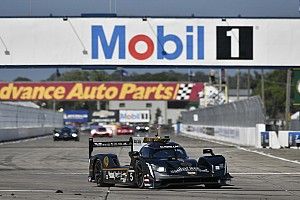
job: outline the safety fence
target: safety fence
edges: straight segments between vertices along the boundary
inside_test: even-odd
[[[260,97],[256,96],[242,101],[238,101],[222,105],[198,109],[191,111],[182,112],[182,123],[185,124],[212,126],[238,127],[254,127],[259,124],[265,123],[265,116],[262,102]]]
[[[13,105],[2,103],[0,101],[0,128],[2,129],[13,128],[26,128],[51,127],[62,126],[63,122],[63,114],[49,110],[27,107],[17,105]]]

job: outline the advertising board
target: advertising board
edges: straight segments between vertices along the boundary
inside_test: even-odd
[[[261,132],[261,145],[264,149],[265,148],[270,146],[270,136],[269,132]]]
[[[222,66],[277,66],[300,67],[300,58],[298,54],[300,50],[300,19],[260,18],[157,18],[125,18],[66,18],[52,17],[50,18],[0,18],[0,25],[0,67],[19,66],[49,66],[66,66],[82,68],[92,66],[102,68],[110,66],[124,66],[128,67],[141,66]]]
[[[119,121],[122,123],[149,123],[150,121],[150,111],[148,110],[120,110],[119,113]]]
[[[88,118],[89,112],[88,110],[65,110],[63,116],[63,118],[64,122],[77,123],[84,123],[88,122]]]
[[[21,101],[44,100],[61,100],[65,101],[80,100],[158,100],[185,100],[196,101],[199,99],[198,95],[204,88],[204,83],[189,83],[167,82],[17,82],[13,83],[0,83],[0,100],[3,101],[7,100],[10,101]]]
[[[300,132],[289,132],[288,135],[289,147],[300,147]]]

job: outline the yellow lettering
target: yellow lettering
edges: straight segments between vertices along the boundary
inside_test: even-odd
[[[24,87],[23,86],[19,87],[19,88],[14,86],[12,89],[13,89],[13,100],[19,99],[21,94],[23,91]]]
[[[5,100],[11,99],[10,98],[13,86],[13,84],[11,83],[9,83],[8,86],[3,87],[0,91],[0,99]]]
[[[53,98],[57,100],[63,99],[65,95],[65,88],[62,86],[60,86],[56,88],[53,94]]]
[[[83,91],[82,84],[80,83],[76,83],[73,87],[69,93],[66,98],[67,100],[76,99],[82,99],[83,97]]]
[[[99,87],[98,85],[96,98],[98,100],[100,100],[104,99],[104,92],[106,89],[105,84],[101,84]]]
[[[128,94],[132,94],[135,90],[136,89],[136,85],[131,83],[124,83],[122,86],[119,97],[119,99],[125,99]]]
[[[159,84],[155,93],[154,98],[158,100],[158,99],[162,99],[161,91],[163,91],[165,87],[161,84]]]
[[[39,86],[41,87],[34,87],[33,90],[32,95],[32,99],[43,99],[43,96],[45,92],[45,87],[43,86]]]
[[[115,87],[109,87],[105,92],[105,99],[110,100],[116,98],[118,94],[118,89]]]
[[[47,87],[45,90],[44,97],[44,99],[48,100],[53,99],[53,96],[52,96],[55,89],[55,87],[54,86],[49,86],[51,87]]]
[[[144,99],[149,99],[150,95],[155,92],[157,87],[146,87],[146,91],[144,97]]]
[[[30,100],[31,98],[32,90],[34,90],[30,87],[25,87],[22,94],[20,98],[23,100]]]
[[[163,99],[166,100],[168,100],[172,98],[173,94],[173,92],[174,88],[170,86],[168,87],[166,87],[164,91],[165,95],[163,95]]]
[[[141,86],[139,87],[137,87],[136,90],[132,96],[132,99],[137,100],[142,100],[145,92],[145,87]]]

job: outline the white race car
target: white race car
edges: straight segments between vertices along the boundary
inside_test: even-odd
[[[94,137],[111,137],[113,136],[113,132],[112,129],[111,129],[104,127],[98,127],[98,128],[91,130],[91,136]]]

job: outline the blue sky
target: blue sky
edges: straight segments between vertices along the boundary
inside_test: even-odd
[[[51,14],[54,16],[78,16],[82,13],[106,13],[115,12],[120,16],[192,16],[190,15],[205,17],[235,17],[239,15],[243,17],[300,17],[299,10],[299,0],[0,0],[0,16],[48,16]],[[5,81],[10,81],[19,76],[26,77],[37,81],[45,79],[57,69],[0,69],[0,80]],[[160,70],[148,69],[148,72],[156,72]],[[181,72],[187,72],[187,69],[182,69]],[[61,73],[67,69],[60,69]],[[138,71],[135,69],[128,72]]]

